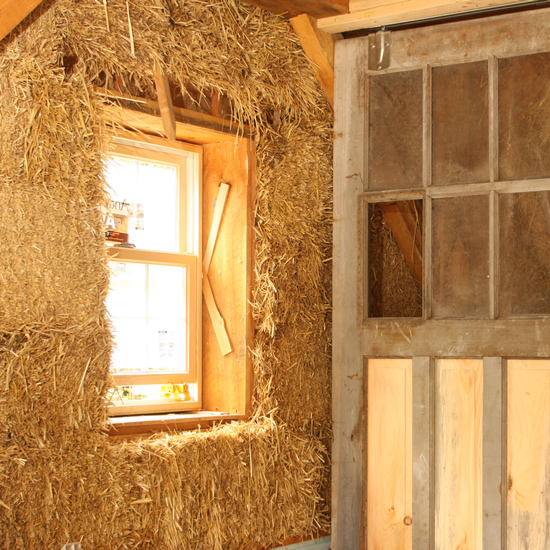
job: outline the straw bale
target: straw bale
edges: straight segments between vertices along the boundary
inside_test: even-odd
[[[315,77],[287,21],[234,0],[53,0],[44,2],[25,24],[0,44],[0,403],[0,546],[7,548],[57,548],[70,541],[82,540],[84,548],[256,548],[329,528],[328,505],[330,422],[331,117]],[[208,430],[141,438],[122,444],[110,442],[104,433],[111,333],[104,302],[109,278],[98,209],[104,198],[102,165],[110,131],[101,118],[101,103],[93,88],[96,83],[122,81],[146,97],[156,98],[151,71],[156,61],[184,94],[219,92],[229,99],[235,120],[251,123],[259,137],[256,218],[256,281],[253,306],[257,329],[253,354],[256,379],[253,420]]]

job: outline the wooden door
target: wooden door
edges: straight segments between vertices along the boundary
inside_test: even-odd
[[[390,67],[382,71],[367,70],[369,38],[339,41],[336,49],[335,136],[333,418],[334,422],[333,473],[333,549],[399,550],[404,549],[550,549],[550,167],[550,10],[544,9],[391,33]]]

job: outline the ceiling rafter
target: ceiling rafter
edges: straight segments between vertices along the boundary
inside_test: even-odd
[[[10,33],[20,23],[43,1],[41,0],[0,0],[0,40]]]

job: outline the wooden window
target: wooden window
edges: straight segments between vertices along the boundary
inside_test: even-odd
[[[110,202],[105,221],[112,226],[107,235],[112,270],[110,291],[107,302],[115,333],[115,348],[113,353],[112,368],[116,389],[112,396],[111,415],[181,411],[201,408],[200,369],[201,300],[200,245],[200,184],[199,180],[200,148],[180,144],[168,146],[153,145],[149,142],[118,140],[106,166],[105,177],[110,190]]]

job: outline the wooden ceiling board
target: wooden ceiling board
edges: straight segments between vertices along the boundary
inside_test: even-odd
[[[298,15],[306,13],[312,17],[319,18],[335,16],[348,13],[348,8],[349,0],[242,0],[246,3],[260,7],[278,15],[283,15],[287,17],[294,17]]]
[[[537,0],[520,0],[516,1],[488,0],[404,0],[400,2],[390,2],[386,0],[349,0],[350,13],[324,17],[318,21],[319,29],[330,34],[347,32],[356,30],[374,28],[417,21],[421,21],[453,15],[460,15],[490,9],[512,6],[525,6],[538,4]]]

